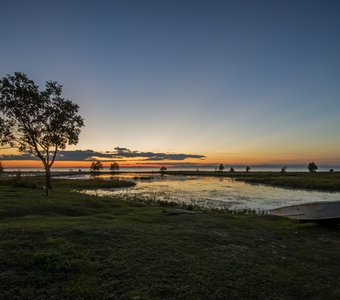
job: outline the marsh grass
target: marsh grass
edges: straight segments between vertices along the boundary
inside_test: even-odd
[[[69,191],[79,188],[74,180],[54,181],[54,188],[49,197],[45,197],[39,189],[0,184],[0,299],[340,299],[340,228],[324,228],[314,224],[301,224],[269,216],[249,215],[213,210],[200,214],[189,214],[167,215],[163,213],[164,207],[175,208],[175,204],[168,206],[153,204],[121,198],[96,197]]]

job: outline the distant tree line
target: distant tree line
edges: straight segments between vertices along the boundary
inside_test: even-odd
[[[110,169],[112,172],[118,172],[120,169],[119,164],[117,162],[113,162],[112,164],[111,162]]]
[[[223,172],[223,171],[225,168],[223,164],[222,163],[217,167],[215,167],[215,171],[217,171],[217,170],[221,172]],[[235,171],[234,167],[231,166],[229,170],[229,172],[234,173],[232,172],[236,172]],[[248,172],[252,169],[251,168],[250,166],[246,166],[245,171]]]
[[[90,171],[93,172],[98,172],[103,169],[103,164],[99,161],[95,161],[97,162],[92,162],[91,166],[90,167]]]
[[[310,162],[307,166],[308,171],[312,173],[315,173],[317,169],[318,171],[318,166],[314,163],[316,162]],[[223,172],[225,170],[225,166],[221,163],[220,165],[215,167],[215,171]],[[282,173],[286,173],[287,171],[287,166],[283,166],[280,172]],[[245,167],[245,172],[247,172],[248,173],[251,169],[250,165]],[[234,166],[233,168],[232,165],[228,171],[232,173],[235,172]],[[334,169],[330,169],[329,172],[334,172]]]
[[[94,161],[96,162],[92,162],[90,166],[90,171],[93,172],[98,172],[104,168],[103,163],[100,161]],[[120,167],[118,163],[117,162],[113,162],[112,164],[111,162],[109,169],[113,172],[118,172],[120,169]]]

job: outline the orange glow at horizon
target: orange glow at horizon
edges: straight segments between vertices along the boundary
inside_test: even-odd
[[[13,168],[37,168],[42,169],[43,165],[41,161],[35,160],[3,160],[3,164],[6,169],[6,167]],[[55,161],[55,162],[52,167],[52,168],[56,167],[63,168],[90,168],[92,161]],[[129,167],[133,166],[133,165],[126,163],[120,163],[119,165],[122,167]],[[110,165],[110,163],[102,162],[104,166],[105,167],[111,166]]]
[[[43,169],[43,165],[40,161],[34,160],[2,160],[4,168],[34,168]],[[51,168],[80,168],[89,169],[91,165],[92,161],[56,161]],[[143,167],[156,168],[160,166],[169,164],[173,163],[165,162],[160,162],[158,161],[154,163],[146,163],[148,164],[139,163],[137,164],[126,161],[122,162],[118,161],[120,168],[126,168]],[[109,167],[112,162],[101,161],[104,167]]]
[[[230,155],[226,154],[213,154],[208,156],[203,160],[197,159],[158,161],[145,161],[141,160],[136,162],[136,160],[116,160],[121,168],[134,168],[141,167],[158,168],[163,165],[167,167],[176,167],[176,165],[188,165],[192,164],[192,166],[217,165],[221,163],[227,166],[238,165],[248,165],[271,164],[296,164],[307,163],[310,161],[314,161],[320,164],[334,164],[334,161],[339,161],[339,157],[324,157],[320,155],[312,155],[294,156],[274,154],[270,155],[254,154],[251,156],[244,153],[243,154],[239,153],[239,154]],[[2,160],[4,168],[32,168],[43,169],[43,165],[41,161],[37,160]],[[53,168],[76,168],[89,169],[92,161],[56,161],[52,167]],[[101,161],[104,167],[109,167],[112,162]]]

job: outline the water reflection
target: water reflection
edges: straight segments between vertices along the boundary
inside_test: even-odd
[[[340,193],[333,193],[284,189],[258,185],[252,185],[226,178],[203,177],[193,176],[180,176],[155,174],[125,173],[126,174],[109,175],[111,174],[99,175],[99,178],[110,180],[112,178],[116,179],[133,180],[137,182],[136,186],[127,189],[105,190],[88,190],[83,192],[100,196],[116,196],[139,197],[148,200],[170,202],[176,202],[184,204],[192,204],[207,208],[238,210],[249,210],[264,211],[283,206],[316,201],[331,201],[340,200]]]

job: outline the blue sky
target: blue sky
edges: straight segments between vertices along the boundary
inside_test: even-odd
[[[162,1],[20,1],[2,3],[0,25],[2,30],[0,53],[0,77],[21,70],[42,86],[45,80],[55,80],[64,85],[64,96],[79,104],[86,123],[78,145],[69,149],[92,149],[96,151],[110,151],[118,146],[140,151],[194,153],[207,156],[207,162],[288,162],[301,162],[312,159],[324,162],[340,163],[340,1]]]

